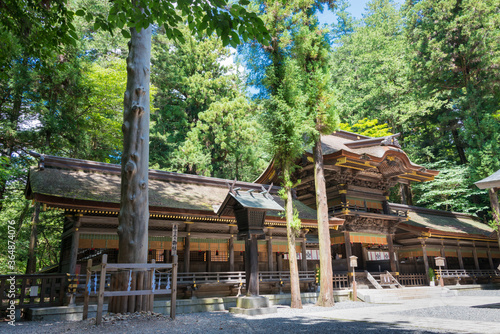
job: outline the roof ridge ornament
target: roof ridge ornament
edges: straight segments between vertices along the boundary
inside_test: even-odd
[[[383,146],[393,146],[398,148],[402,148],[401,147],[397,139],[395,139],[401,135],[401,133],[397,133],[397,134],[387,136],[381,141],[380,145]]]

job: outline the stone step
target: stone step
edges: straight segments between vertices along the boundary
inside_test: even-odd
[[[366,290],[358,291],[358,298],[366,302],[375,303],[381,303],[394,302],[400,300],[430,298],[452,297],[457,295],[457,292],[446,288],[436,287],[418,287],[416,288],[390,289],[382,290]]]

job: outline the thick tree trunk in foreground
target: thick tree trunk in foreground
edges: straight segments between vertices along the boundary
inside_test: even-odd
[[[499,248],[500,250],[500,208],[499,204],[498,195],[495,189],[491,187],[488,191],[491,206],[492,210],[493,218],[497,226],[497,232]]]
[[[286,192],[285,208],[287,231],[288,252],[289,260],[290,273],[291,295],[291,308],[297,308],[301,309],[302,307],[298,269],[298,265],[297,260],[295,244],[295,232],[292,226],[294,213],[293,208],[293,200],[291,188],[288,184],[285,184]],[[284,175],[290,175],[290,170],[289,166],[285,166],[284,171]]]
[[[319,135],[314,147],[313,151],[315,167],[315,185],[317,212],[318,232],[319,244],[320,266],[320,292],[317,304],[318,306],[329,307],[334,305],[333,290],[333,284],[332,280],[333,274],[332,269],[331,250],[330,243],[331,245],[329,226],[328,208],[326,192],[326,184],[324,175],[323,158],[321,143],[321,135]]]
[[[124,138],[124,145],[122,159],[121,186],[121,201],[118,232],[119,238],[119,246],[118,263],[146,263],[148,250],[148,224],[149,214],[148,191],[149,132],[149,119],[150,115],[149,104],[150,65],[151,47],[151,26],[138,32],[131,27],[131,40],[129,44],[129,54],[127,60],[127,86],[124,99],[124,121],[122,127]],[[110,303],[110,312],[123,312],[145,311],[150,310],[149,296],[138,296],[136,297],[116,297]],[[147,272],[132,273],[132,283],[131,289],[141,290],[146,288],[149,282]],[[128,272],[115,275],[112,284],[116,290],[126,291],[128,287],[130,274]]]

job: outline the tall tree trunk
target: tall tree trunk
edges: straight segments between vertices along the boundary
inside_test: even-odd
[[[289,164],[286,164],[283,171],[285,176],[285,185],[286,193],[285,208],[287,231],[288,251],[290,272],[291,294],[291,308],[302,308],[302,305],[300,291],[300,287],[297,258],[295,244],[295,231],[293,227],[293,200],[291,187],[289,183],[290,169]]]
[[[401,200],[402,204],[411,205],[409,206],[413,205],[412,195],[410,185],[406,184],[400,183],[400,188]]]
[[[488,191],[493,217],[495,222],[497,226],[497,230],[498,244],[500,250],[500,209],[497,191],[496,190],[495,188],[489,188]]]
[[[36,202],[34,208],[32,223],[30,239],[29,245],[28,256],[28,260],[26,268],[26,274],[31,274],[35,273],[36,269],[36,258],[35,251],[37,239],[37,227],[39,222],[40,204],[39,202]]]
[[[320,292],[317,304],[318,306],[329,307],[334,305],[333,290],[333,278],[331,254],[328,209],[326,190],[326,184],[324,175],[323,156],[321,144],[321,135],[318,135],[318,139],[315,143],[313,151],[315,167],[315,182],[316,200],[317,212],[318,232],[319,244],[320,266]]]
[[[146,263],[148,251],[148,224],[149,214],[148,191],[149,133],[149,119],[150,115],[149,104],[150,61],[151,51],[151,26],[140,31],[131,28],[131,40],[129,44],[129,54],[127,60],[127,86],[124,99],[124,121],[122,127],[124,138],[124,145],[122,159],[121,186],[121,197],[118,232],[119,238],[119,246],[118,263]],[[146,302],[144,296],[138,296],[134,302],[126,297],[117,298],[110,303],[110,311],[115,313],[126,311],[130,312],[150,310],[150,303]],[[118,290],[127,290],[129,274],[116,275],[114,284]],[[144,289],[148,282],[146,273],[134,273],[133,281],[137,282],[137,289]]]
[[[465,152],[462,141],[461,140],[458,133],[458,131],[456,128],[451,130],[455,145],[460,160],[460,164],[465,164],[468,162],[466,157]]]

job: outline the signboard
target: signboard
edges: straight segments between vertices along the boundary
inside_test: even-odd
[[[445,261],[444,263],[445,258],[441,257],[437,257],[436,256],[435,261],[437,267],[441,267],[445,266]]]
[[[390,260],[389,252],[377,251],[368,251],[368,261],[379,261]]]
[[[177,255],[177,246],[178,228],[178,224],[174,224],[172,228],[172,256]]]
[[[318,260],[320,259],[319,254],[319,249],[313,249],[311,250],[306,250],[306,260]],[[302,260],[302,253],[300,252],[301,253],[296,253],[297,255],[297,260]],[[284,255],[284,259],[288,260],[288,253],[285,253]]]

